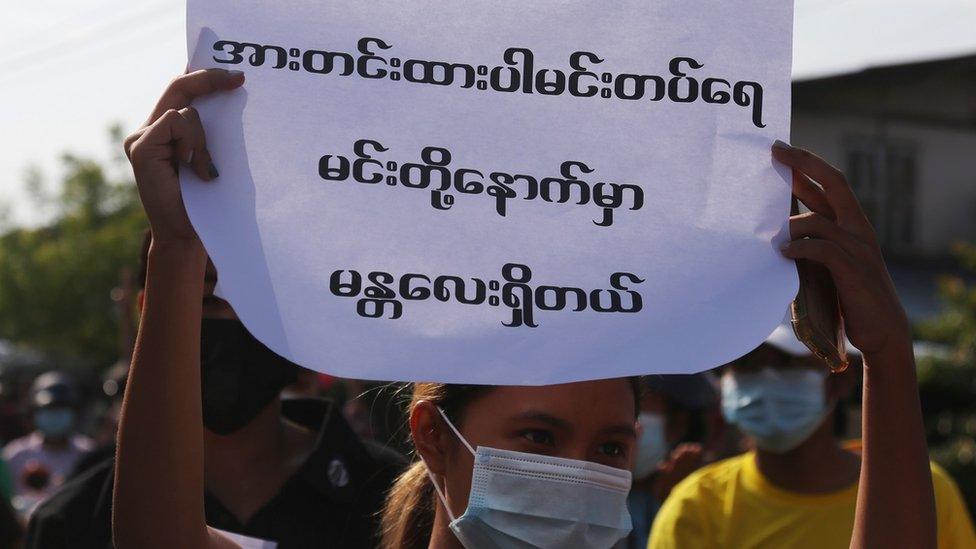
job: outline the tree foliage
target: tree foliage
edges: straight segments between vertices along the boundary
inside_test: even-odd
[[[915,327],[921,339],[946,344],[950,350],[948,354],[928,357],[920,360],[918,372],[923,409],[926,419],[929,442],[933,457],[950,472],[961,488],[972,512],[976,515],[976,397],[976,291],[976,283],[961,276],[945,277],[940,283],[944,306],[943,312],[936,318]],[[958,244],[955,248],[956,255],[964,268],[976,277],[976,246],[969,244]]]
[[[122,269],[135,265],[146,223],[133,182],[127,170],[118,169],[121,162],[102,164],[92,159],[66,154],[61,159],[64,175],[56,193],[45,195],[43,178],[37,170],[31,171],[25,181],[37,207],[51,211],[52,219],[42,227],[8,229],[0,238],[0,338],[41,351],[55,360],[99,366],[108,365],[118,358],[118,315],[111,297],[112,289],[118,286]],[[113,128],[113,141],[118,145],[120,132]]]

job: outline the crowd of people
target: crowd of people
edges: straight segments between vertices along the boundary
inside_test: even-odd
[[[229,304],[213,295],[218,273],[193,231],[182,205],[176,176],[181,165],[208,181],[219,177],[191,100],[242,86],[242,73],[208,69],[178,77],[165,93],[145,125],[125,142],[151,227],[142,255],[139,332],[131,362],[113,382],[117,389],[94,421],[76,380],[64,372],[46,372],[34,381],[16,419],[31,425],[5,442],[0,480],[5,506],[4,538],[27,547],[300,547],[467,548],[898,547],[976,548],[972,519],[952,479],[928,459],[917,392],[909,328],[870,229],[842,175],[814,155],[781,143],[774,146],[773,157],[794,169],[794,193],[811,211],[791,218],[792,241],[783,255],[826,264],[836,282],[848,334],[861,353],[848,370],[833,374],[783,325],[752,353],[704,374],[607,379],[541,387],[440,384],[375,384],[314,374],[275,354],[247,331]]]
[[[646,376],[631,388],[639,400],[631,486],[626,502],[630,522],[614,532],[630,531],[610,548],[631,549],[682,547],[840,547],[849,544],[854,518],[860,465],[856,399],[851,399],[860,379],[857,365],[832,376],[784,324],[751,354],[709,373],[683,376]],[[369,538],[383,531],[388,547],[427,547],[423,518],[398,511],[379,524],[371,516],[385,505],[415,509],[418,493],[431,499],[436,492],[405,488],[428,482],[425,470],[437,458],[427,458],[397,483],[396,476],[405,469],[408,437],[396,429],[398,411],[407,409],[396,399],[410,386],[341,380],[299,368],[270,353],[233,320],[204,322],[204,349],[232,340],[251,347],[252,373],[215,353],[204,366],[202,389],[203,420],[217,461],[209,470],[204,503],[207,523],[234,539],[272,539],[284,547],[337,546],[340,531],[351,537],[346,546],[370,546]],[[19,524],[29,524],[26,547],[110,547],[114,436],[121,399],[107,393],[85,400],[81,384],[70,374],[52,371],[37,376],[20,402],[23,414],[4,417],[5,426],[32,425],[33,429],[6,441],[0,466],[3,495],[9,505],[4,540],[14,547]],[[931,464],[939,547],[976,547],[972,521],[952,479],[935,464]],[[257,470],[239,465],[236,450],[249,447],[256,458],[267,454],[279,441],[261,433],[286,433],[298,426],[283,460],[257,465],[274,469],[291,463],[286,480],[270,498],[249,496]],[[414,402],[439,403],[448,418],[458,412],[451,409],[486,389],[468,388],[466,395],[442,385],[418,385]],[[530,430],[522,436],[542,449],[551,435]],[[526,399],[501,391],[485,408]],[[102,378],[102,387],[124,386],[124,379]],[[571,539],[556,540],[541,547],[575,546]],[[336,505],[337,488],[346,488],[345,504]],[[237,391],[227,385],[236,376],[242,376]],[[456,504],[460,516],[467,511],[468,501]],[[579,407],[571,397],[566,405]]]
[[[630,522],[618,523],[608,536],[623,535],[619,541],[601,546],[623,549],[702,547],[842,547],[849,544],[854,522],[861,449],[856,420],[859,364],[833,376],[783,324],[754,352],[714,371],[696,375],[646,376],[629,387],[638,403],[631,486],[625,500]],[[434,455],[407,469],[408,437],[397,426],[408,403],[396,401],[411,386],[342,380],[305,370],[272,354],[232,320],[203,324],[204,350],[232,340],[250,347],[252,373],[216,352],[203,364],[202,415],[215,462],[204,471],[206,524],[246,547],[256,539],[276,541],[281,547],[371,547],[383,536],[387,547],[428,547],[436,493],[425,472],[445,467]],[[3,417],[5,427],[34,428],[6,442],[0,467],[0,488],[8,505],[4,544],[16,548],[20,524],[30,526],[21,540],[26,547],[111,547],[111,497],[114,456],[114,435],[122,393],[109,388],[124,387],[124,376],[98,378],[107,393],[84,399],[82,384],[69,373],[51,371],[37,376],[19,404],[23,414]],[[972,521],[953,480],[937,465],[931,464],[939,548],[976,547]],[[446,423],[458,413],[457,407],[488,390],[428,384],[415,386],[411,403],[435,403]],[[486,409],[528,400],[513,388],[479,404]],[[278,484],[260,497],[255,475],[282,467]],[[551,433],[528,426],[527,445],[543,455]],[[558,537],[536,545],[542,547],[600,546]],[[584,394],[566,394],[567,412],[595,394],[589,389]],[[546,488],[538,505],[552,507],[552,488]],[[292,431],[292,442],[282,447],[276,435]],[[452,505],[462,517],[471,503],[464,500]],[[250,456],[266,461],[249,467],[237,462]],[[465,547],[495,547],[471,538]],[[550,530],[557,536],[567,535],[554,521]],[[272,449],[286,451],[281,460],[271,459]],[[227,386],[239,375],[239,390]],[[382,523],[374,517],[386,505]],[[521,492],[535,490],[522,481]]]

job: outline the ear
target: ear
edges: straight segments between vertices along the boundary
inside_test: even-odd
[[[428,401],[421,400],[415,404],[411,410],[409,423],[412,437],[417,451],[433,474],[443,475],[445,471],[448,452],[451,447],[450,438],[454,436],[448,429],[436,406]]]
[[[139,290],[136,296],[136,301],[137,311],[140,316],[144,307],[145,295],[145,290]]]

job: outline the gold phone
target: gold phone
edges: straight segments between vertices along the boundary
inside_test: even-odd
[[[846,340],[836,287],[828,269],[822,265],[808,260],[798,259],[796,263],[799,277],[799,291],[790,308],[792,325],[795,335],[816,356],[824,360],[832,372],[843,372],[849,365],[846,349]],[[794,216],[798,211],[798,205],[794,197],[792,209]]]

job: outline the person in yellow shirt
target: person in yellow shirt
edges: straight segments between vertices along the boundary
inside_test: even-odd
[[[833,433],[834,403],[856,386],[857,367],[831,376],[784,325],[756,350],[721,370],[722,414],[748,436],[756,449],[700,469],[676,486],[662,506],[652,527],[648,549],[695,548],[808,548],[825,549],[849,547],[854,523],[861,460],[857,447],[840,442]],[[938,548],[976,549],[976,534],[956,484],[940,467],[931,464],[936,511]],[[905,501],[902,505],[911,506],[917,502]]]

